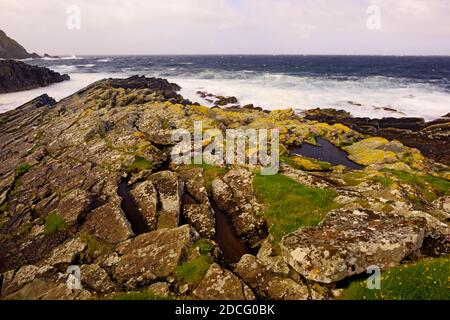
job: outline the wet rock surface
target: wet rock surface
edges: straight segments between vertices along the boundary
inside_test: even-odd
[[[47,86],[54,83],[70,80],[69,75],[65,74],[62,75],[45,67],[33,66],[27,64],[19,61],[9,60],[0,60],[0,93],[5,93],[33,89]]]
[[[450,165],[450,157],[447,151],[450,147],[449,137],[450,131],[450,122],[448,117],[444,116],[440,119],[434,121],[428,122],[421,118],[390,118],[376,119],[352,117],[348,112],[342,110],[330,109],[312,109],[304,112],[306,119],[329,123],[331,124],[340,123],[345,125],[364,134],[380,136],[390,140],[398,140],[407,146],[419,149],[424,155],[444,164]]]

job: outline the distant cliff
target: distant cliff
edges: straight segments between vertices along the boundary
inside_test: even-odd
[[[41,57],[35,53],[28,53],[25,48],[15,41],[7,36],[4,31],[0,30],[0,58],[7,59],[16,59],[37,58]]]
[[[9,60],[0,60],[0,93],[12,92],[32,89],[47,86],[53,83],[62,82],[71,78],[66,74],[62,75],[45,67],[32,66],[19,61]]]

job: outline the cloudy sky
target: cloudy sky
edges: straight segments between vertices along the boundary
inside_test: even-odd
[[[450,55],[450,0],[147,0],[0,0],[0,28],[31,51],[55,54],[387,54]],[[76,5],[80,10],[80,29],[69,29],[66,23],[78,20],[66,12],[71,5]],[[379,17],[379,29],[368,28],[367,21],[377,23]],[[380,9],[380,15],[367,9],[374,5]]]

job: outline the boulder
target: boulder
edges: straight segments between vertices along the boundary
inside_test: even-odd
[[[217,264],[213,263],[209,268],[206,274],[201,282],[193,292],[196,297],[202,300],[254,300],[255,296],[249,287],[230,271],[223,269]]]
[[[220,106],[224,106],[230,104],[234,104],[238,103],[238,99],[236,97],[232,96],[228,97],[220,96],[216,96],[217,100],[214,103],[215,105]]]
[[[68,240],[61,245],[55,248],[48,259],[46,260],[46,264],[52,266],[60,267],[61,268],[65,268],[74,263],[76,258],[79,257],[82,252],[86,249],[87,245],[79,238],[73,238]]]
[[[92,205],[92,197],[90,193],[84,190],[79,189],[75,189],[67,195],[61,199],[58,205],[57,211],[60,216],[65,220],[68,225],[76,225],[81,219],[90,209]]]
[[[81,282],[84,288],[100,293],[107,293],[117,291],[118,289],[117,285],[112,281],[106,271],[96,264],[92,264],[88,265],[80,265],[81,277]]]
[[[148,181],[144,181],[133,186],[130,192],[131,197],[133,198],[136,204],[140,214],[144,219],[146,223],[149,230],[156,230],[157,224],[157,216],[158,196],[157,192],[152,182]]]
[[[203,169],[198,167],[193,167],[195,168],[190,168],[186,170],[180,170],[178,173],[180,177],[184,183],[185,191],[191,196],[199,203],[209,203],[208,193],[204,185],[204,180]]]
[[[440,220],[428,213],[420,211],[402,211],[404,212],[398,213],[407,217],[420,218],[425,219],[426,223],[425,235],[422,247],[420,249],[420,254],[431,257],[437,257],[446,255],[450,254],[450,229],[447,224],[440,221]]]
[[[182,258],[185,249],[189,247],[195,239],[195,238],[188,224],[180,227],[171,229],[163,229],[140,235],[120,245],[117,249],[121,255],[119,260],[114,269],[114,273],[119,282],[128,288],[134,288],[138,286],[147,284],[157,279],[165,278],[172,274]]]
[[[110,202],[94,210],[88,214],[84,223],[81,228],[81,232],[86,232],[101,239],[113,244],[128,239],[133,236],[133,232],[129,223],[126,219],[123,212],[117,204]]]
[[[185,204],[183,208],[183,215],[189,224],[197,230],[200,235],[205,238],[214,239],[215,235],[215,223],[214,214],[211,208],[208,204]]]
[[[419,249],[422,245],[425,233],[426,222],[422,218],[411,219],[391,214],[385,214],[362,209],[350,210],[339,209],[330,212],[320,226],[300,229],[283,237],[280,246],[284,259],[295,270],[308,279],[323,283],[332,283],[353,275],[363,273],[370,265],[376,265],[381,268],[386,268],[396,266],[405,258]]]
[[[253,246],[260,242],[266,236],[267,226],[265,221],[261,214],[262,206],[257,200],[253,188],[253,175],[247,170],[241,168],[230,170],[222,179],[216,178],[212,183],[212,193],[215,204],[230,217],[232,222],[234,231],[238,237],[251,246]]]
[[[266,269],[263,265],[258,262],[256,257],[252,255],[246,254],[241,259],[234,270],[237,275],[253,290],[259,298],[264,299],[287,300],[307,300],[309,297],[309,290],[306,285],[295,281],[288,277],[277,276]]]
[[[158,192],[161,209],[158,213],[158,222],[157,229],[166,228],[174,228],[179,225],[182,191],[182,184],[175,172],[167,171],[162,171],[151,175],[150,180],[156,188]]]
[[[48,265],[39,266],[31,265],[25,265],[20,268],[17,272],[15,272],[13,276],[6,276],[3,280],[3,284],[1,288],[1,295],[4,296],[8,295],[22,288],[27,284],[31,282],[36,278],[54,269]]]
[[[168,297],[171,293],[169,284],[166,282],[159,282],[152,284],[146,290],[158,297]]]
[[[390,150],[384,150],[381,148],[389,143],[389,141],[383,138],[373,137],[375,138],[369,138],[356,143],[350,146],[342,148],[349,153],[349,159],[357,163],[364,165],[370,165],[376,163],[394,163],[397,159],[396,153]]]
[[[92,299],[92,296],[90,292],[86,290],[78,290],[72,291],[68,289],[65,282],[67,277],[61,273],[59,279],[59,280],[36,279],[26,285],[18,291],[5,297],[5,300],[85,300]]]

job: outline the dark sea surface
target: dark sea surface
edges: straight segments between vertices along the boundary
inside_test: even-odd
[[[232,56],[71,56],[58,59],[50,58],[26,60],[27,63],[45,66],[59,72],[71,74],[72,81],[22,93],[0,95],[0,111],[16,107],[34,95],[47,92],[58,100],[96,80],[106,77],[124,77],[136,74],[166,78],[179,84],[185,97],[206,105],[211,105],[196,94],[197,90],[204,90],[218,95],[232,95],[237,97],[242,105],[249,103],[269,109],[274,109],[291,107],[299,111],[316,107],[330,107],[349,110],[354,116],[384,117],[418,116],[431,120],[450,112],[450,57],[355,56]]]

